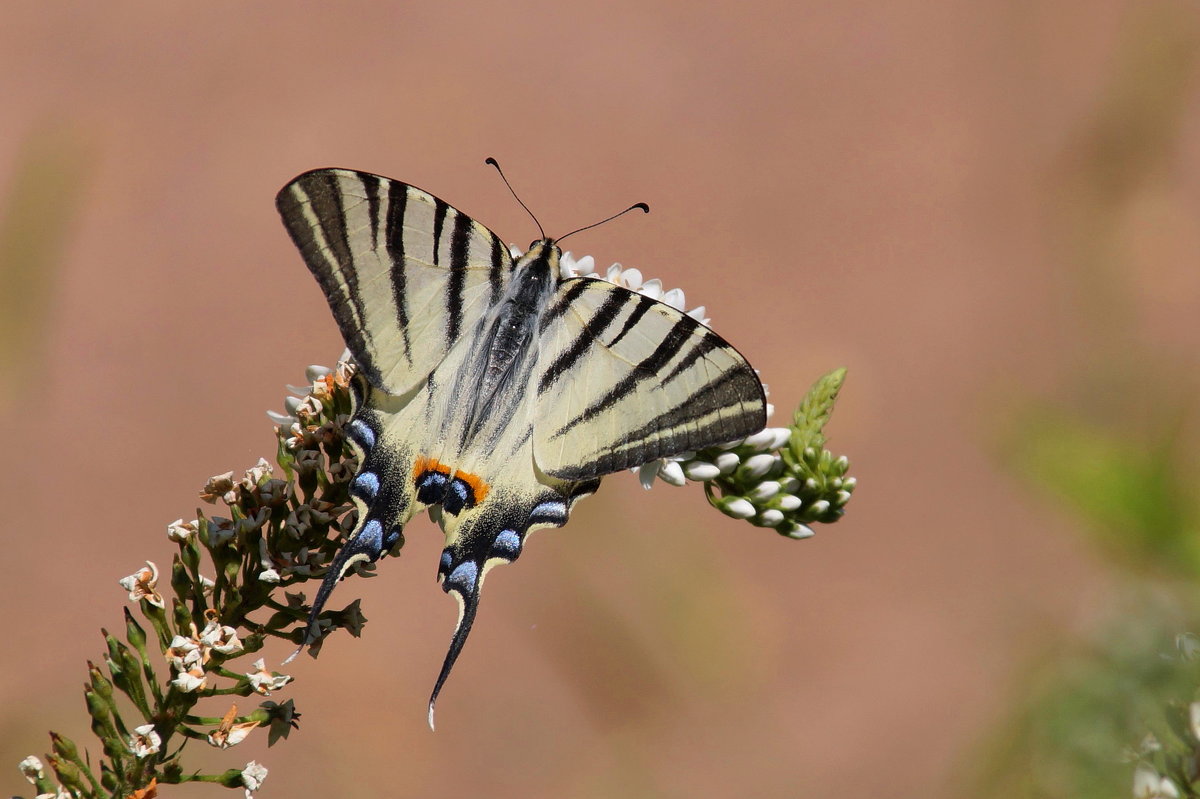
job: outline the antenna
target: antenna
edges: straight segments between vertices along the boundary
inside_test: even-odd
[[[537,218],[524,202],[520,198],[510,184],[497,161],[491,157],[485,159],[485,164],[493,166],[500,175],[507,188],[509,188],[510,192],[517,201],[526,211],[534,221],[539,230],[542,239],[546,238],[544,231]]]
[[[568,237],[575,234],[595,227],[615,219],[627,213],[636,209],[640,209],[645,213],[649,213],[649,206],[645,203],[637,203],[620,212],[600,221],[574,230],[556,239],[555,242],[560,243]]]

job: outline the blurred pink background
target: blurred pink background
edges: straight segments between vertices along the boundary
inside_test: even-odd
[[[441,536],[425,518],[409,527],[403,557],[382,563],[378,579],[343,584],[334,605],[362,596],[368,628],[288,667],[302,728],[270,751],[263,735],[200,760],[217,769],[259,760],[271,770],[261,795],[950,797],[984,731],[1010,701],[1031,646],[1086,622],[1108,579],[1064,513],[1009,473],[994,448],[1014,400],[1055,394],[1067,365],[1112,346],[1083,310],[1086,283],[1071,262],[1098,204],[1116,209],[1103,229],[1129,268],[1119,306],[1146,343],[1195,371],[1200,281],[1200,111],[1195,60],[1200,24],[1193,2],[1090,2],[608,3],[79,3],[17,1],[6,4],[0,29],[0,186],[12,212],[20,164],[49,156],[74,202],[44,234],[62,246],[20,368],[6,375],[5,579],[0,584],[8,644],[0,649],[0,787],[22,791],[17,761],[47,748],[46,729],[88,740],[81,690],[86,661],[104,653],[98,628],[121,629],[122,578],[148,559],[169,565],[168,521],[193,518],[205,478],[273,455],[272,410],[310,362],[330,364],[343,348],[321,295],[275,216],[273,194],[298,172],[326,165],[370,170],[426,188],[522,246],[537,233],[483,158],[494,155],[552,235],[645,200],[653,210],[572,238],[570,248],[681,286],[763,373],[781,425],[816,376],[844,364],[850,375],[828,435],[860,481],[846,519],[799,544],[708,510],[699,487],[641,489],[632,475],[611,477],[564,530],[539,533],[520,564],[494,572],[475,632],[439,704],[438,732],[427,730],[424,707],[457,613],[433,581]],[[1081,176],[1127,147],[1146,156],[1106,182]],[[1130,96],[1132,112],[1105,128],[1105,109]],[[217,789],[184,785],[161,795],[212,796]]]

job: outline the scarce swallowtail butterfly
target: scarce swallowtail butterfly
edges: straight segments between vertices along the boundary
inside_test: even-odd
[[[402,526],[427,507],[446,533],[437,579],[460,603],[459,619],[429,702],[430,726],[435,702],[475,620],[483,581],[490,567],[518,559],[533,528],[564,526],[574,502],[598,489],[599,477],[680,453],[743,438],[766,426],[765,392],[753,369],[733,347],[701,323],[672,306],[599,279],[561,276],[557,240],[542,237],[517,259],[494,233],[438,198],[405,183],[359,171],[323,168],[300,175],[281,190],[276,203],[285,225],[322,290],[358,369],[351,388],[355,409],[346,429],[360,462],[349,489],[359,517],[325,576],[311,609],[307,636],[315,635],[317,618],[336,584],[358,562],[374,562],[400,540]]]

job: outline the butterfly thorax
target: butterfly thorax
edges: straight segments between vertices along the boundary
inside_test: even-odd
[[[496,431],[488,430],[500,420],[512,421],[520,408],[529,406],[524,402],[538,358],[538,335],[541,318],[557,285],[560,251],[549,239],[536,242],[517,262],[503,298],[479,323],[479,334],[472,343],[468,362],[471,366],[460,373],[457,388],[467,410],[462,431],[462,446],[466,448],[486,441]],[[498,427],[511,429],[511,425],[505,424]]]

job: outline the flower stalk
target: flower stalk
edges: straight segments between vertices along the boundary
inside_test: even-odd
[[[241,715],[228,697],[266,697],[287,687],[293,677],[268,670],[260,652],[268,639],[281,638],[297,646],[306,639],[308,606],[297,586],[322,577],[357,520],[347,487],[359,465],[343,431],[352,411],[349,383],[355,367],[344,358],[335,369],[309,367],[307,385],[296,390],[284,414],[270,413],[277,426],[276,467],[262,460],[236,480],[232,471],[209,479],[198,496],[214,509],[169,523],[166,533],[176,550],[165,573],[151,560],[119,582],[135,609],[124,608],[124,641],[104,629],[105,655],[100,664],[89,663],[84,698],[103,757],[82,755],[74,742],[54,732],[45,762],[31,755],[19,767],[40,797],[152,799],[160,785],[205,781],[243,790],[249,799],[263,784],[268,770],[257,762],[211,774],[183,766],[185,748],[205,744],[225,750],[266,729],[270,746],[287,737],[300,718],[291,701],[267,700]],[[669,483],[702,482],[709,502],[726,514],[798,539],[812,534],[808,525],[838,520],[854,488],[847,461],[825,450],[822,432],[845,374],[840,369],[815,384],[789,428],[770,428],[744,440],[642,467],[643,482],[656,473]],[[307,647],[314,658],[330,632],[340,629],[358,637],[366,621],[356,600],[339,610],[326,609],[317,621],[323,635]],[[614,266],[605,277],[683,309],[683,293]],[[591,260],[567,258],[564,270],[590,270]],[[355,571],[370,577],[373,564],[357,564]],[[688,312],[703,321],[703,307]],[[399,554],[402,537],[390,553]]]

